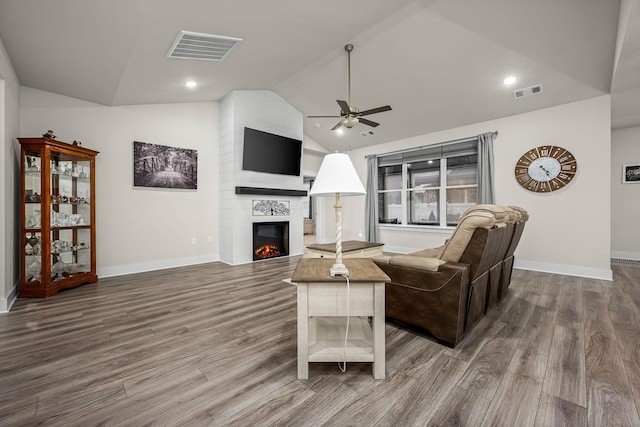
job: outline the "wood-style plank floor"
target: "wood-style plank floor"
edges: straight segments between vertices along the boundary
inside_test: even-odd
[[[614,282],[516,270],[508,294],[454,350],[441,345],[426,336],[386,323],[386,380],[373,380],[370,364],[349,363],[344,374],[335,363],[310,365],[310,380],[296,379],[296,289],[282,280],[291,276],[298,258],[293,256],[238,266],[215,263],[104,279],[45,299],[17,299],[10,313],[0,315],[0,426],[90,426],[94,425],[229,426],[360,426],[639,426],[640,401],[640,268],[614,266]]]

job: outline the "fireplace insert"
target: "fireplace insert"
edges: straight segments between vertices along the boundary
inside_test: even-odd
[[[253,261],[258,260],[289,255],[289,221],[283,221],[279,222],[253,222]]]

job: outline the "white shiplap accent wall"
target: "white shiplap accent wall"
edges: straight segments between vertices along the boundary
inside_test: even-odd
[[[303,253],[303,227],[304,205],[302,197],[251,195],[235,195],[235,186],[298,190],[304,190],[302,175],[297,177],[253,172],[242,170],[242,157],[244,128],[247,127],[300,140],[303,139],[303,115],[278,95],[270,91],[234,91],[224,97],[220,103],[219,114],[220,119],[219,216],[220,260],[233,265],[252,262],[252,222],[289,221],[289,255],[299,255]],[[290,216],[252,216],[252,200],[288,200],[290,204]]]

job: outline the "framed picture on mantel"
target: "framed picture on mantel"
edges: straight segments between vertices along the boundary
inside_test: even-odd
[[[179,189],[197,189],[197,150],[173,147],[134,141],[133,145],[134,165],[134,187],[149,187]]]
[[[640,183],[640,164],[634,164],[632,165],[623,165],[623,183]]]

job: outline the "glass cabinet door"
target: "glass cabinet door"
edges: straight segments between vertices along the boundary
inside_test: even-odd
[[[49,176],[51,193],[49,218],[50,222],[50,240],[51,250],[50,254],[51,280],[60,280],[77,274],[91,271],[91,196],[91,162],[85,159],[62,156],[58,153],[52,153],[50,172]]]
[[[24,233],[23,237],[25,278],[27,282],[41,282],[42,267],[41,263],[42,239],[42,217],[43,213],[42,200],[42,150],[26,152],[23,159],[24,165],[24,198],[23,215]]]

